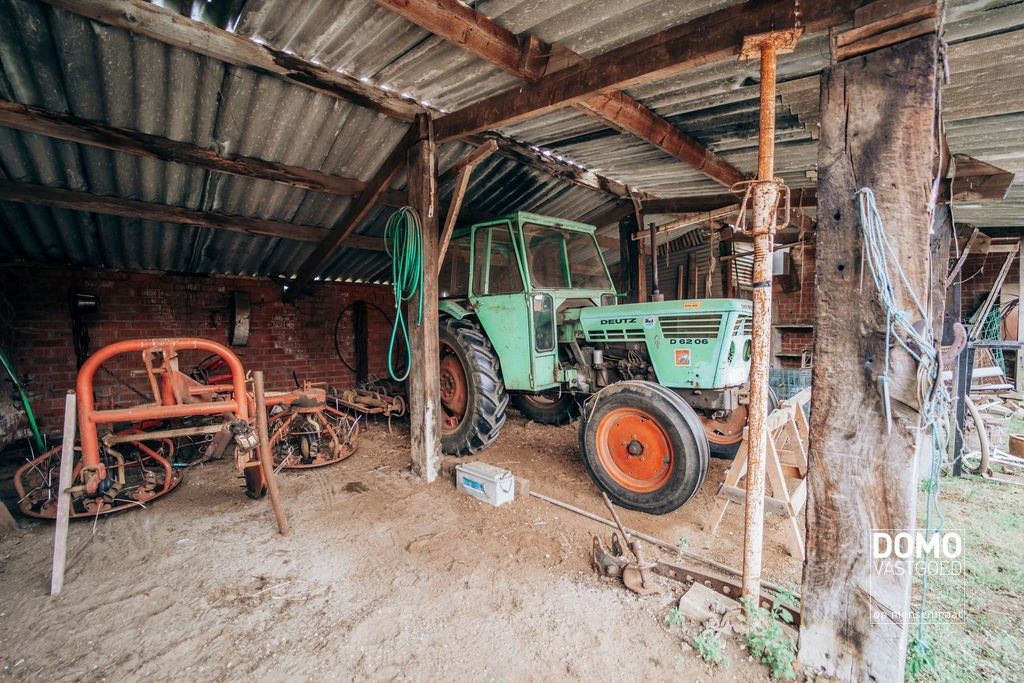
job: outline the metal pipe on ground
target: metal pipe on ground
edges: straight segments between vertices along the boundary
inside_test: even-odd
[[[262,371],[253,371],[254,398],[256,414],[259,459],[267,482],[267,490],[281,535],[286,536],[290,534],[290,527],[285,513],[277,484],[274,465],[269,442],[267,408],[264,387],[264,377]]]
[[[652,536],[624,526],[623,531],[636,538],[681,556],[735,577],[739,577],[742,575],[740,571],[731,567],[700,555],[683,549],[677,546]],[[602,517],[573,505],[530,490],[529,495],[543,501],[615,529],[619,528],[616,522]],[[764,587],[776,592],[785,590],[777,584],[767,581],[761,581]]]

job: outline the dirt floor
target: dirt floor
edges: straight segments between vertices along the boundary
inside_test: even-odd
[[[0,542],[0,680],[206,680],[445,679],[476,681],[564,679],[575,680],[768,680],[767,669],[730,640],[725,643],[728,668],[707,666],[687,644],[686,624],[666,627],[666,617],[683,592],[666,581],[666,593],[640,599],[593,573],[588,559],[594,532],[608,539],[609,529],[531,498],[496,509],[457,492],[448,480],[425,486],[408,471],[407,431],[398,426],[392,435],[380,424],[369,427],[355,456],[337,466],[282,475],[281,484],[294,534],[286,539],[277,534],[268,500],[245,499],[230,463],[219,461],[191,471],[181,488],[144,510],[72,525],[67,580],[63,594],[47,598],[53,533],[49,524],[21,519],[21,528]],[[920,680],[1011,681],[1024,666],[1024,589],[1019,551],[1024,530],[1020,490],[971,478],[943,484],[947,523],[979,532],[968,539],[973,559],[968,623],[930,631],[936,657]],[[529,479],[533,489],[603,515],[602,502],[578,460],[575,427],[544,427],[512,414],[497,444],[478,458]],[[730,510],[716,538],[699,531],[727,463],[715,459],[700,495],[676,513],[658,518],[622,510],[625,524],[732,565],[739,565],[742,533],[739,507]],[[771,522],[766,536],[766,575],[779,583],[798,586],[801,563],[786,554],[778,522]]]
[[[767,670],[729,643],[730,668],[710,670],[683,642],[681,627],[666,628],[665,616],[683,591],[639,598],[593,573],[588,560],[594,532],[607,538],[610,530],[532,498],[496,509],[455,491],[449,480],[426,486],[409,473],[406,432],[400,427],[390,436],[382,425],[370,425],[355,456],[337,466],[282,475],[281,486],[294,533],[288,539],[277,535],[269,502],[245,499],[228,461],[189,471],[184,485],[146,510],[72,524],[66,585],[59,597],[47,597],[53,533],[49,524],[28,520],[0,543],[0,678],[15,680],[219,680],[258,677],[263,680],[378,679],[537,680],[555,678],[603,680],[762,680]],[[548,428],[512,415],[498,443],[479,458],[530,479],[533,489],[600,513],[604,507],[576,456],[576,427]],[[715,460],[701,495],[677,513],[657,519],[623,510],[624,523],[735,565],[741,550],[740,512],[729,513],[717,538],[704,539],[699,530],[725,463]],[[778,529],[768,533],[768,575],[796,584],[800,563],[784,554]]]

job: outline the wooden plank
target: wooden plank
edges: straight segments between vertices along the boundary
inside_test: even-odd
[[[488,137],[495,140],[498,145],[498,153],[511,160],[562,181],[588,189],[622,198],[630,194],[625,184],[592,171],[568,164],[558,160],[551,154],[545,154],[525,144],[491,133]],[[466,141],[478,144],[482,142],[482,137],[468,137]]]
[[[42,0],[48,4],[104,24],[129,31],[185,50],[282,78],[295,85],[331,96],[403,121],[411,121],[415,115],[424,110],[418,103],[404,100],[396,93],[390,93],[372,85],[362,83],[359,79],[256,42],[236,33],[232,33],[142,0]]]
[[[894,427],[889,434],[879,384],[886,347],[883,314],[867,277],[862,292],[859,255],[865,248],[854,194],[862,187],[872,188],[896,256],[917,296],[926,299],[930,264],[928,245],[931,226],[932,161],[939,149],[935,131],[940,40],[932,34],[835,65],[823,73],[818,168],[819,226],[816,245],[814,405],[811,417],[808,463],[807,558],[803,574],[799,660],[806,669],[837,680],[903,681],[912,577],[908,576],[871,577],[870,535],[873,529],[914,529],[918,494],[917,447],[923,431],[917,405],[917,364],[904,349],[892,349],[888,374]],[[897,288],[897,308],[911,311],[914,305],[902,288]],[[876,618],[880,608],[897,617],[895,622]]]
[[[484,160],[498,148],[495,141],[489,140],[472,151],[456,163],[449,171],[455,170],[457,177],[451,200],[448,207],[445,222],[440,236],[437,259],[438,263],[437,273],[439,273],[453,233],[456,225],[472,172],[477,164]]]
[[[344,215],[331,229],[330,233],[306,259],[298,269],[298,273],[286,295],[286,299],[291,300],[298,296],[331,260],[356,229],[367,217],[387,190],[395,177],[404,166],[407,151],[411,143],[416,137],[415,127],[410,127],[409,131],[402,137],[368,183],[365,190],[354,199]]]
[[[613,91],[608,93],[589,96],[578,103],[578,108],[597,116],[616,129],[636,136],[656,146],[670,155],[690,165],[711,179],[727,187],[747,179],[746,174],[695,140],[685,135],[669,122],[621,91]]]
[[[554,48],[532,36],[518,36],[484,14],[456,0],[377,0],[378,4],[389,8],[434,34],[454,43],[503,70],[528,82],[535,82],[549,72],[549,60]],[[637,101],[621,91],[612,91],[587,97],[576,105],[580,110],[597,117],[619,130],[644,139],[671,155],[693,166],[712,179],[728,187],[746,178],[742,172]],[[586,62],[585,57],[564,49],[566,65]]]
[[[138,156],[194,166],[221,173],[273,181],[288,185],[341,196],[357,195],[367,184],[357,179],[337,176],[291,165],[240,155],[225,157],[210,149],[163,137],[108,125],[104,123],[0,99],[0,126]],[[384,200],[386,204],[403,205],[407,199],[404,192],[394,192]]]
[[[914,23],[892,29],[840,47],[836,51],[836,60],[840,61],[881,49],[885,47],[903,42],[919,36],[935,32],[938,28],[940,22],[935,18],[927,18]]]
[[[407,319],[409,327],[412,362],[407,384],[410,404],[410,445],[413,470],[429,483],[436,479],[440,466],[440,425],[441,415],[439,377],[438,300],[438,278],[429,276],[438,271],[438,234],[437,171],[436,148],[430,128],[431,122],[424,115],[414,127],[418,140],[407,150],[410,203],[420,218],[422,229],[422,260],[424,277],[420,293],[409,302]],[[417,323],[416,313],[421,299],[424,314],[421,322]]]
[[[204,228],[308,242],[320,242],[331,233],[327,229],[272,220],[250,218],[231,214],[203,211],[168,205],[109,197],[62,189],[8,181],[0,181],[0,200],[48,206],[56,208],[170,223],[192,225]],[[374,251],[384,251],[383,241],[379,238],[357,235],[351,235],[345,245],[350,247]]]
[[[735,57],[746,35],[791,28],[796,24],[792,0],[767,0],[734,5],[601,54],[587,62],[571,66],[545,76],[532,85],[515,87],[437,119],[436,138],[441,142],[523,120],[578,103],[589,95],[615,89],[625,89],[639,84],[660,80],[690,69]],[[851,20],[855,0],[828,2],[802,4],[799,20],[809,33]]]
[[[51,580],[50,596],[55,595],[62,590],[65,572],[68,534],[71,506],[71,496],[68,490],[71,486],[74,474],[74,465],[76,426],[76,396],[74,391],[68,391],[66,397],[58,491],[58,498]]]

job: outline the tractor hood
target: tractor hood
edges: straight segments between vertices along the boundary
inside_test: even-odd
[[[739,299],[699,299],[695,300],[669,301],[582,308],[565,312],[565,322],[577,319],[584,338],[590,344],[642,343],[646,345],[659,382],[671,388],[708,389],[744,385],[749,373],[752,302]]]

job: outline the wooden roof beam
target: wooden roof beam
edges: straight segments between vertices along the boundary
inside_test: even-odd
[[[200,210],[141,201],[124,199],[32,184],[0,180],[0,200],[137,219],[196,226],[211,229],[306,242],[321,242],[331,231],[323,228]],[[372,251],[384,251],[384,245],[382,239],[360,235],[352,235],[345,246]]]
[[[542,78],[552,64],[553,47],[532,36],[518,36],[485,15],[455,0],[376,0],[378,4],[390,9],[423,28],[463,48],[504,71],[532,83]],[[693,139],[688,137],[663,118],[623,92],[614,90],[607,93],[588,96],[574,104],[578,109],[605,122],[616,129],[636,136],[653,144],[672,156],[693,166],[712,179],[729,187],[746,178],[742,172]],[[565,49],[561,55],[563,64],[585,64],[586,58]]]
[[[144,0],[41,0],[48,4],[84,17],[224,62],[269,73],[293,83],[405,121],[411,121],[422,109],[419,104],[360,81],[355,77],[340,73],[254,41],[245,37],[187,17]]]
[[[354,199],[341,219],[332,227],[330,232],[300,266],[296,277],[288,292],[288,299],[294,298],[312,282],[328,264],[342,246],[353,234],[355,230],[367,217],[383,195],[390,189],[390,184],[405,165],[407,149],[418,139],[418,128],[412,125],[395,146],[361,193]]]
[[[274,49],[245,37],[186,17],[143,0],[41,0],[47,4],[101,23],[238,66],[277,76],[294,85],[382,113],[390,117],[407,122],[425,110],[419,104],[352,77]],[[575,167],[552,158],[545,163],[532,166],[559,179],[572,181]],[[612,182],[594,182],[592,189],[616,194],[602,187],[614,187]],[[506,156],[507,146],[499,140],[500,151]],[[519,151],[512,153],[522,159],[528,158]],[[476,145],[480,140],[466,139]]]
[[[129,154],[193,166],[216,172],[265,180],[339,196],[353,196],[365,189],[366,183],[357,179],[341,177],[286,164],[240,155],[225,157],[210,149],[159,136],[107,125],[103,123],[0,99],[0,125],[22,131]],[[399,206],[407,203],[406,192],[391,191],[382,198],[383,203]]]
[[[663,79],[692,68],[736,57],[746,35],[790,28],[796,24],[793,0],[765,0],[734,5],[601,54],[586,62],[546,75],[531,85],[515,87],[440,118],[435,126],[438,140],[443,141],[503,126],[575,104],[592,95]],[[853,9],[861,4],[856,0],[834,0],[833,2],[801,3],[799,21],[808,31],[820,30],[852,20]]]

